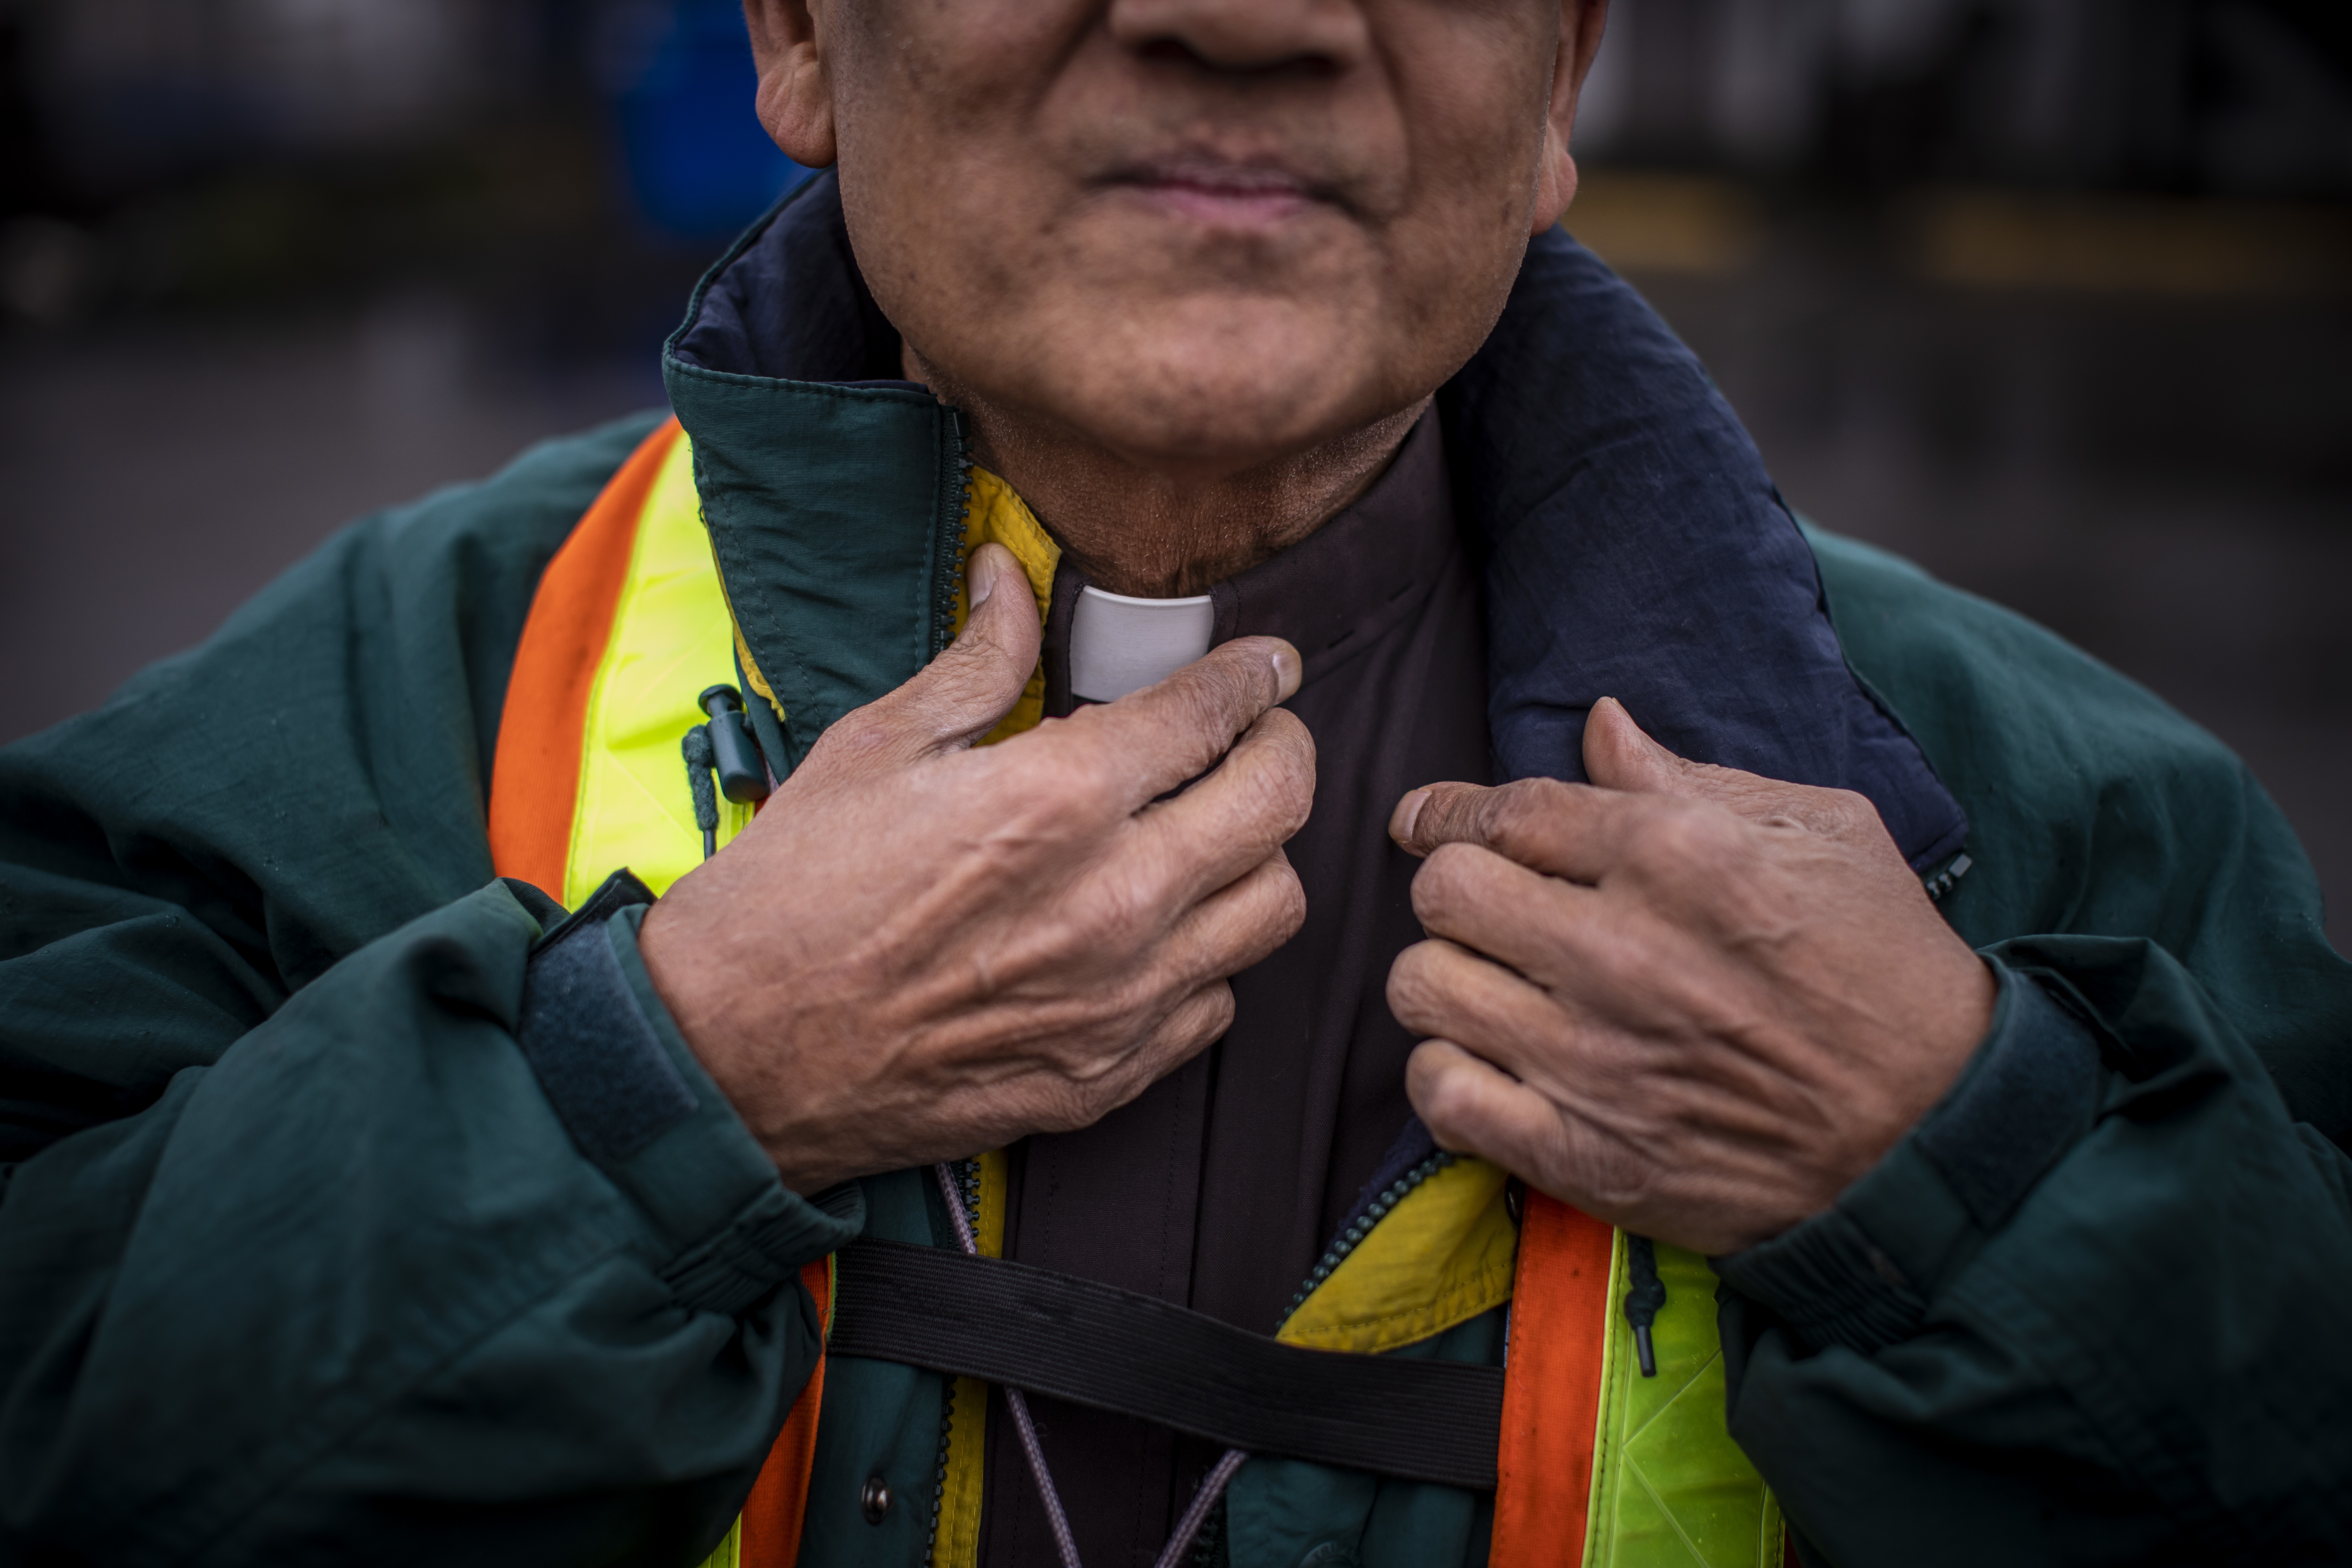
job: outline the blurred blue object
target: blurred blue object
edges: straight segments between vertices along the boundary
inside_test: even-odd
[[[598,30],[596,75],[614,111],[629,191],[636,208],[652,226],[681,239],[707,239],[738,231],[813,172],[782,155],[755,118],[756,77],[740,0],[625,0],[605,9]]]

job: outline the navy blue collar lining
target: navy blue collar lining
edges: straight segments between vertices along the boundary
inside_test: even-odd
[[[1845,666],[1813,559],[1745,432],[1696,360],[1637,295],[1566,234],[1555,228],[1534,239],[1505,312],[1486,345],[1438,396],[1459,512],[1485,557],[1491,730],[1499,776],[1581,779],[1580,743],[1586,714],[1601,696],[1617,697],[1649,732],[1681,754],[1795,782],[1849,788],[1870,797],[1912,865],[1924,872],[1958,850],[1967,819],[1909,735]],[[679,363],[730,380],[885,384],[901,388],[898,336],[866,289],[850,250],[834,175],[806,183],[744,236],[705,279],[667,353]]]
[[[1584,718],[1598,698],[1613,695],[1653,736],[1682,755],[1785,780],[1854,790],[1871,798],[1905,856],[1923,873],[1959,849],[1967,818],[1909,735],[1848,668],[1830,619],[1816,563],[1748,437],[1696,360],[1631,288],[1561,230],[1534,239],[1503,317],[1478,354],[1438,395],[1462,512],[1485,544],[1491,731],[1503,773],[1580,780]]]

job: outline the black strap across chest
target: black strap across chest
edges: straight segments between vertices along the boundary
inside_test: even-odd
[[[982,1380],[1158,1423],[1230,1447],[1477,1490],[1495,1488],[1504,1383],[1502,1369],[1465,1363],[1322,1351],[1285,1344],[1166,1301],[1017,1263],[887,1241],[863,1239],[840,1252],[828,1354],[883,1360]]]

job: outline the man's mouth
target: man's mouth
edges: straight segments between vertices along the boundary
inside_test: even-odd
[[[1277,224],[1325,198],[1308,180],[1280,167],[1199,160],[1171,160],[1145,164],[1122,172],[1110,182],[1176,215],[1223,226],[1265,226]]]

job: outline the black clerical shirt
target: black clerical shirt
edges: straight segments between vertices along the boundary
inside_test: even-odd
[[[1389,840],[1385,825],[1402,793],[1435,780],[1489,781],[1483,623],[1477,575],[1456,530],[1439,425],[1424,415],[1386,472],[1355,502],[1304,541],[1213,589],[1216,642],[1251,634],[1282,636],[1301,651],[1304,683],[1287,705],[1316,740],[1318,772],[1312,816],[1286,848],[1307,895],[1304,928],[1272,957],[1234,977],[1235,1021],[1218,1043],[1093,1128],[1025,1140],[1012,1150],[1005,1257],[1177,1301],[1257,1332],[1270,1332],[1410,1115],[1402,1073],[1413,1039],[1390,1015],[1383,988],[1394,955],[1422,935],[1409,897],[1417,863]],[[1041,1399],[1032,1401],[1045,1453],[1087,1568],[1150,1564],[1215,1450],[1139,1421]],[[1059,1560],[1000,1394],[992,1398],[981,1556],[983,1568],[1051,1568]],[[1066,564],[1055,581],[1046,634],[1047,714],[1068,712],[1068,621],[1085,580]]]

